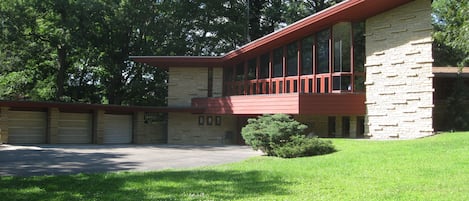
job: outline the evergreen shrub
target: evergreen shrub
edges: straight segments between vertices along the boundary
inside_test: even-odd
[[[264,115],[257,118],[248,119],[248,123],[242,130],[242,135],[246,143],[256,150],[260,150],[269,156],[275,156],[287,158],[310,156],[330,153],[336,150],[330,141],[326,141],[318,138],[307,138],[303,133],[307,126],[298,122],[285,114],[275,114],[273,115]]]

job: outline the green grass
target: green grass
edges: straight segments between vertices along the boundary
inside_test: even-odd
[[[291,159],[284,159],[269,157],[255,157],[242,162],[212,167],[184,170],[171,170],[154,172],[130,173],[83,174],[66,176],[21,177],[0,177],[0,200],[7,200],[329,200],[446,200],[450,201],[461,200],[469,200],[469,133],[449,133],[423,139],[402,141],[379,141],[334,139],[333,141],[339,151],[329,155]]]

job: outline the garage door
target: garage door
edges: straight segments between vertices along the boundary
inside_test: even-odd
[[[132,115],[117,115],[105,114],[104,117],[104,135],[103,142],[106,144],[122,144],[131,143],[132,141]]]
[[[10,111],[8,115],[8,131],[9,133],[8,142],[14,144],[37,144],[46,143],[47,112],[20,111]]]
[[[60,113],[60,118],[58,122],[58,130],[57,143],[63,143],[84,144],[88,144],[92,142],[92,115],[84,113]]]

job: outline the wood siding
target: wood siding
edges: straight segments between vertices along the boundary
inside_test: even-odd
[[[365,94],[305,94],[300,96],[300,114],[330,115],[366,115],[365,98]]]
[[[244,96],[235,96],[216,98],[197,98],[193,99],[192,103],[192,107],[205,108],[205,113],[210,114],[271,114],[275,113],[298,114],[298,108],[299,98],[298,94],[284,94],[280,95],[266,95]]]
[[[283,94],[279,95],[266,95],[244,96],[234,96],[218,98],[196,98],[192,100],[192,107],[205,108],[205,114],[235,114],[239,115],[260,114],[271,114],[275,113],[296,114],[332,115],[365,115],[365,94]]]

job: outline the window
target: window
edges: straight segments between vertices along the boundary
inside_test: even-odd
[[[270,54],[265,54],[260,57],[260,71],[259,78],[262,79],[269,78],[269,68],[270,58]]]
[[[351,77],[349,76],[334,76],[333,79],[333,90],[350,91],[352,90],[351,85]]]
[[[227,67],[225,68],[224,69],[224,77],[225,81],[233,81],[233,68],[231,67]]]
[[[296,42],[293,43],[288,45],[287,48],[287,76],[294,76],[298,75],[298,46]]]
[[[302,75],[309,75],[313,74],[312,68],[313,66],[313,58],[312,51],[314,38],[311,35],[310,37],[304,38],[301,43],[301,67]]]
[[[283,77],[283,48],[279,48],[275,50],[274,49],[273,60],[273,68],[272,77]]]
[[[350,53],[351,46],[351,23],[347,22],[344,22],[334,25],[333,29],[334,59],[334,72],[351,72],[351,51]]]
[[[328,117],[328,133],[329,137],[335,137],[336,131],[336,118],[337,117],[332,116]]]
[[[248,72],[247,74],[248,78],[246,79],[251,80],[257,79],[256,78],[256,73],[257,63],[257,59],[251,59],[250,61],[249,59],[248,66]]]
[[[342,136],[345,137],[350,137],[350,117],[346,116],[345,116],[343,117],[342,118]]]
[[[321,78],[317,78],[316,81],[316,93],[322,93],[321,88]]]
[[[324,80],[324,93],[329,93],[329,77],[325,77]]]
[[[316,69],[317,67],[316,72],[317,74],[324,73],[328,73],[329,71],[329,45],[330,31],[331,30],[327,29],[317,33],[316,57],[317,59],[316,64],[317,62]]]
[[[365,35],[365,23],[363,22],[355,22],[357,23],[353,23],[353,40],[354,60],[354,72],[365,72],[364,64],[365,62],[365,38],[364,33]]]
[[[209,67],[211,68],[208,68],[208,84],[207,93],[207,97],[212,97],[213,95],[213,67]]]
[[[365,76],[355,76],[354,81],[354,91],[357,92],[365,92],[365,83],[364,85],[365,80]]]
[[[236,81],[240,81],[244,80],[244,63],[241,63],[237,65],[236,68]]]

